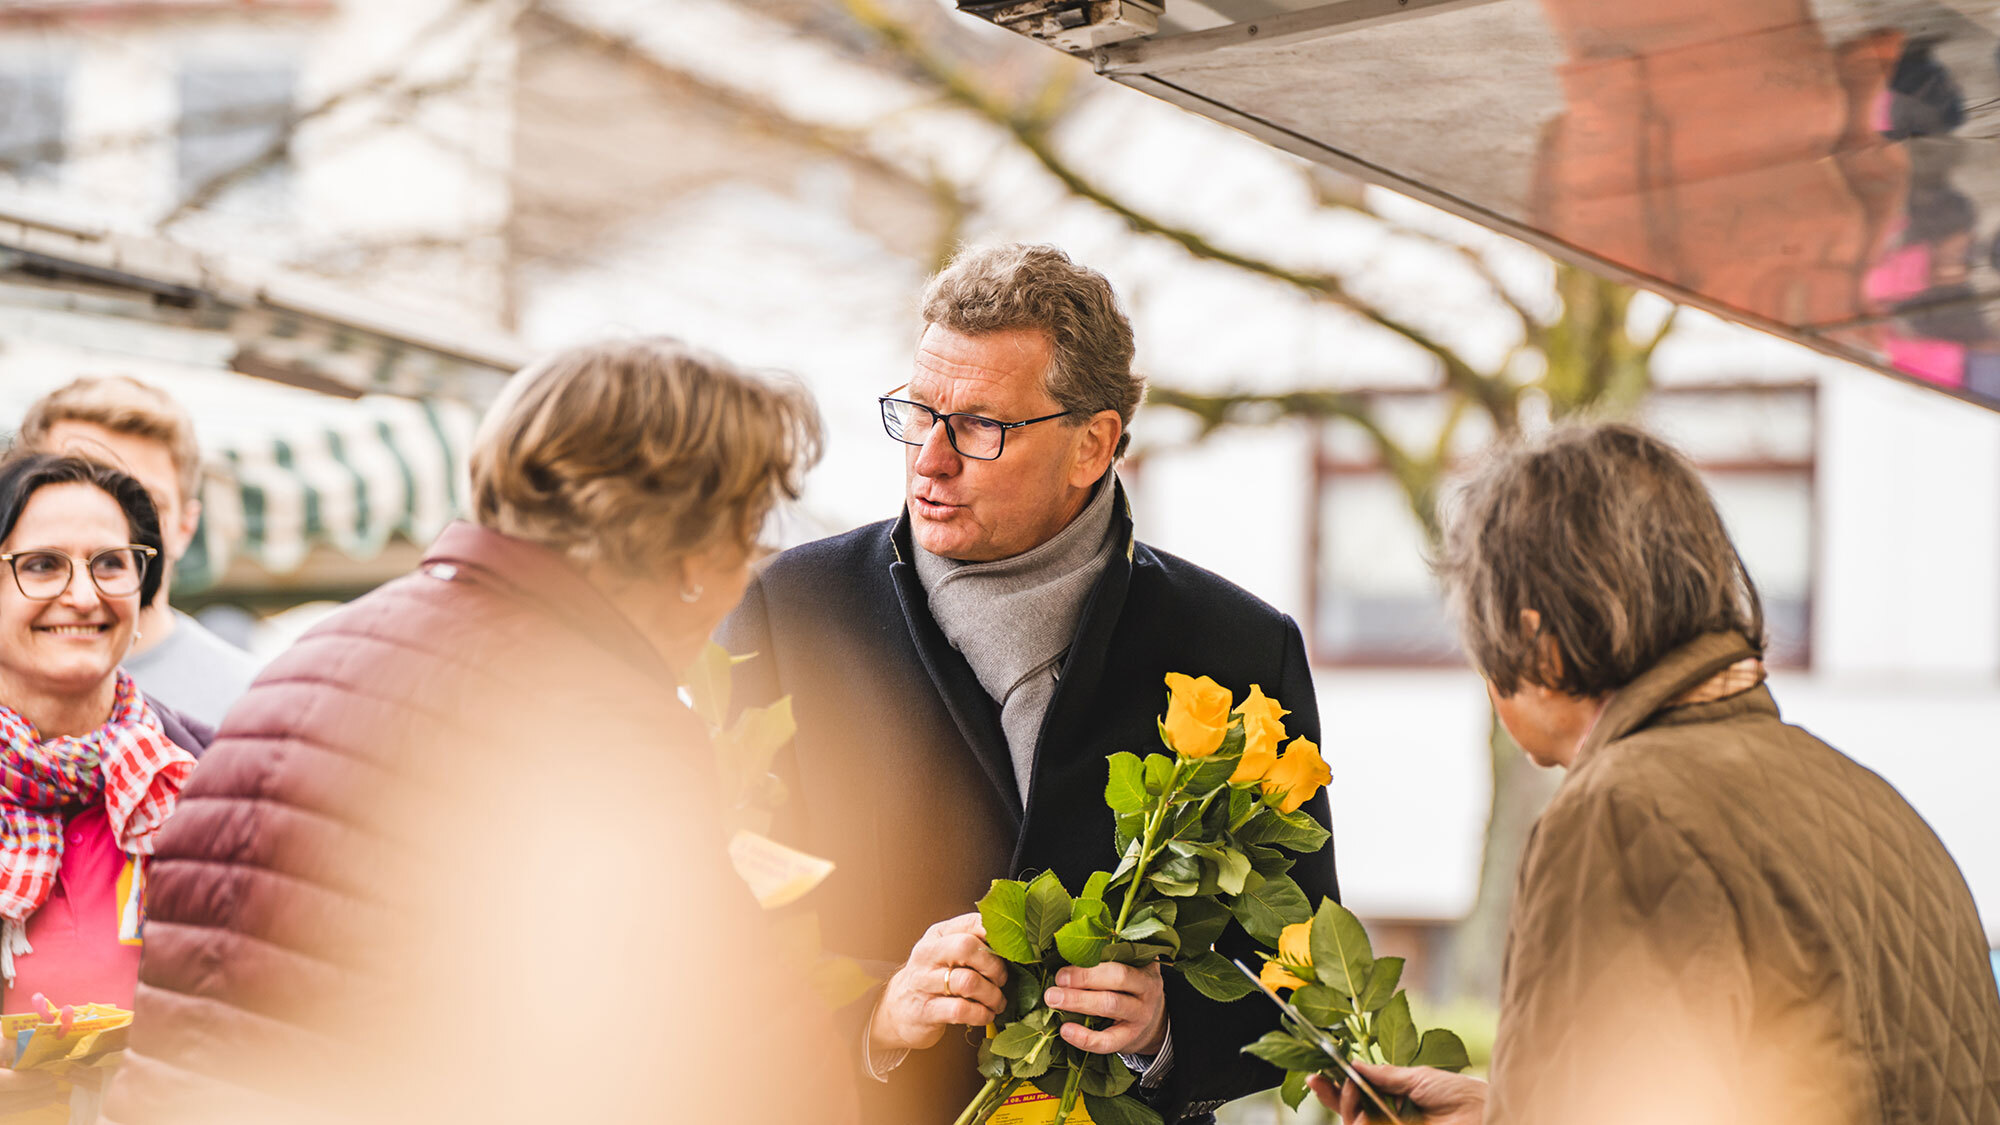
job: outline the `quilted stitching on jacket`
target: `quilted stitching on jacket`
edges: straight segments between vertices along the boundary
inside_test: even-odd
[[[1588,747],[1538,825],[1523,863],[1510,936],[1491,1121],[1551,1122],[1606,1085],[1606,1069],[1631,1063],[1623,1096],[1642,1101],[1656,1076],[1666,1092],[1710,1080],[1742,1104],[1704,1105],[1694,1115],[1704,1120],[1753,1104],[1785,1120],[2000,1125],[2000,1002],[1977,912],[1956,865],[1929,827],[1886,782],[1804,731],[1783,723],[1767,690],[1661,712],[1683,683],[1730,659],[1730,646],[1709,637],[1622,694],[1605,714],[1622,728]],[[1695,1068],[1673,1081],[1655,1074],[1653,1060]],[[1668,1030],[1691,1028],[1699,1043],[1676,1043]]]

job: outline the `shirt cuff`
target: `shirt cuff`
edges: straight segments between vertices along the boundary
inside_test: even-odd
[[[1171,1020],[1167,1024],[1160,1051],[1150,1056],[1120,1053],[1120,1058],[1139,1075],[1139,1085],[1143,1088],[1155,1088],[1163,1082],[1172,1069],[1174,1057]]]
[[[879,1007],[880,999],[879,995],[876,1004],[871,1008],[869,1018],[864,1022],[862,1030],[862,1061],[864,1071],[877,1082],[887,1083],[889,1075],[907,1059],[909,1052],[906,1048],[889,1051],[879,1051],[873,1046],[871,1032],[874,1013]]]

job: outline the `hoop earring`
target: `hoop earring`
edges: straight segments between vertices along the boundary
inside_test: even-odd
[[[691,604],[698,602],[703,597],[704,589],[701,585],[695,585],[691,592],[685,587],[678,592],[682,603]]]

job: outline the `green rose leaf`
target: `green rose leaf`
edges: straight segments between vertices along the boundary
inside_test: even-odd
[[[1170,924],[1155,916],[1130,924],[1116,935],[1122,941],[1137,943],[1150,941],[1169,946],[1176,955],[1180,948],[1180,938]]]
[[[1306,1082],[1307,1074],[1300,1071],[1287,1071],[1280,1088],[1280,1096],[1288,1108],[1296,1112],[1309,1092]]]
[[[1174,758],[1164,755],[1151,755],[1144,760],[1143,780],[1145,793],[1152,796],[1158,796],[1164,793],[1174,768]]]
[[[1100,1125],[1163,1125],[1163,1119],[1158,1113],[1135,1098],[1128,1096],[1104,1097],[1086,1092],[1082,1094],[1083,1104],[1092,1121]]]
[[[1236,835],[1241,842],[1277,846],[1304,853],[1316,852],[1323,847],[1330,838],[1330,832],[1304,811],[1297,811],[1283,816],[1274,812],[1260,816],[1254,816],[1237,831]]]
[[[1375,960],[1368,982],[1362,992],[1355,999],[1358,1010],[1371,1013],[1380,1012],[1396,992],[1404,965],[1404,959],[1399,957],[1383,957]]]
[[[993,1054],[991,1047],[991,1040],[982,1040],[979,1047],[977,1069],[981,1076],[990,1079],[1003,1079],[1009,1076],[1011,1060]]]
[[[1114,837],[1116,850],[1122,855],[1129,849],[1137,845],[1144,831],[1146,817],[1142,811],[1128,814],[1118,814],[1115,819]]]
[[[1307,920],[1311,913],[1310,905],[1299,887],[1289,876],[1278,876],[1251,887],[1231,901],[1230,908],[1233,915],[1253,938],[1267,947],[1276,948],[1284,926]]]
[[[1114,1098],[1124,1093],[1136,1081],[1137,1075],[1116,1054],[1106,1055],[1091,1054],[1087,1056],[1080,1088],[1084,1093],[1105,1098]]]
[[[1324,984],[1312,984],[1294,991],[1291,1001],[1308,1021],[1318,1027],[1331,1027],[1339,1023],[1353,1012],[1349,999]]]
[[[1323,899],[1312,926],[1311,947],[1315,972],[1321,981],[1344,995],[1358,997],[1366,991],[1373,968],[1373,956],[1365,929],[1353,913],[1329,898]]]
[[[1137,942],[1113,941],[1104,949],[1103,960],[1133,965],[1145,965],[1162,958],[1172,956],[1175,951],[1173,947],[1161,942]]]
[[[1025,895],[1024,929],[1028,944],[1033,948],[1038,959],[1046,949],[1058,930],[1071,920],[1073,901],[1053,871],[1045,871],[1028,885]]]
[[[727,719],[731,694],[731,667],[734,662],[722,645],[710,642],[705,647],[693,665],[687,670],[685,684],[689,692],[691,708],[712,729],[720,729]]]
[[[1214,897],[1194,896],[1177,899],[1178,909],[1175,925],[1184,951],[1201,951],[1210,949],[1220,937],[1230,920],[1230,909]]]
[[[1249,859],[1253,871],[1268,878],[1288,872],[1295,864],[1296,860],[1279,849],[1270,845],[1242,845],[1241,851]]]
[[[1109,929],[1110,919],[1103,903],[1081,900],[1078,904],[1078,916],[1057,930],[1054,936],[1056,947],[1065,962],[1088,969],[1101,963],[1111,936]],[[1097,913],[1087,914],[1081,910],[1085,905],[1096,905],[1099,909]]]
[[[1002,990],[1008,1002],[1007,1010],[1003,1015],[1002,1023],[1024,1018],[1039,1010],[1044,1010],[1042,998],[1045,989],[1039,972],[1022,970],[1010,972]]]
[[[1406,993],[1397,992],[1376,1017],[1376,1038],[1388,1063],[1398,1066],[1408,1066],[1416,1056],[1420,1041],[1410,1012]]]
[[[1235,895],[1243,893],[1247,878],[1253,869],[1250,859],[1245,853],[1232,849],[1222,849],[1216,862],[1216,878],[1221,893]]]
[[[1040,961],[1040,949],[1031,945],[1026,928],[1026,883],[1012,880],[993,880],[988,895],[979,901],[978,907],[986,933],[986,944],[1003,959],[1020,964],[1034,964]]]
[[[1059,1056],[1059,1039],[1054,1028],[1044,1031],[1025,1056],[1012,1062],[1010,1069],[1014,1077],[1031,1079],[1047,1074]]]
[[[1224,785],[1240,763],[1242,739],[1241,731],[1239,727],[1234,729],[1217,753],[1198,761],[1191,770],[1186,770],[1185,793],[1198,798]],[[1235,744],[1235,751],[1230,750],[1232,740]]]
[[[1147,794],[1143,779],[1144,769],[1140,759],[1131,753],[1121,752],[1109,756],[1109,778],[1105,793],[1106,802],[1113,811],[1120,814],[1132,814],[1140,812],[1145,806]]]
[[[1102,901],[1111,879],[1110,872],[1096,871],[1089,876],[1079,897],[1080,901]]]
[[[1265,807],[1258,798],[1258,790],[1253,786],[1243,788],[1233,788],[1229,794],[1228,807],[1228,824],[1230,831],[1234,832],[1241,828]]]
[[[1175,881],[1190,882],[1198,882],[1201,877],[1201,864],[1199,859],[1192,855],[1172,854],[1156,869],[1156,873]]]
[[[1271,1031],[1242,1050],[1284,1070],[1316,1073],[1332,1065],[1332,1061],[1321,1049],[1301,1041],[1286,1031]]]
[[[1454,1072],[1462,1070],[1470,1065],[1469,1053],[1459,1036],[1447,1029],[1431,1029],[1423,1033],[1416,1055],[1411,1066],[1426,1066]]]
[[[1045,1031],[1024,1020],[1009,1025],[998,1032],[987,1044],[994,1055],[1009,1059],[1020,1059],[1026,1056],[1036,1044],[1046,1038]]]
[[[1174,966],[1188,983],[1204,996],[1220,1002],[1231,1002],[1249,995],[1256,987],[1228,959],[1212,950],[1194,958],[1178,962]]]

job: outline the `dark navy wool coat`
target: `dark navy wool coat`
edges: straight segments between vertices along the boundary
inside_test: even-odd
[[[1115,867],[1114,824],[1103,797],[1109,754],[1163,752],[1155,723],[1165,709],[1167,672],[1210,675],[1240,698],[1254,682],[1289,708],[1288,732],[1318,740],[1321,729],[1301,631],[1291,619],[1223,578],[1132,539],[1132,519],[1121,495],[1114,529],[1125,541],[1088,600],[1041,733],[1029,794],[1020,796],[996,705],[931,616],[915,570],[907,515],[784,552],[769,563],[718,636],[735,654],[758,654],[736,670],[738,702],[754,706],[791,694],[799,732],[779,768],[790,790],[780,832],[800,847],[833,860],[838,869],[802,904],[819,912],[827,948],[893,970],[930,925],[971,910],[993,880],[1053,869],[1075,893],[1091,871]],[[1277,1084],[1282,1074],[1239,1050],[1276,1025],[1275,1010],[1259,995],[1227,1005],[1207,1000],[1169,971],[1166,977],[1175,1062],[1154,1100],[1169,1121],[1201,1118],[1221,1103]],[[954,1117],[981,1085],[974,1069],[977,1031],[966,1030],[914,1055],[883,1084],[863,1079],[863,1119],[874,1125],[936,1125]],[[1311,901],[1337,894],[1331,844],[1292,871]],[[872,994],[851,1012],[856,1068]],[[1221,948],[1243,957],[1250,942],[1233,924]],[[1330,815],[1324,792],[1304,807],[1324,824]]]

